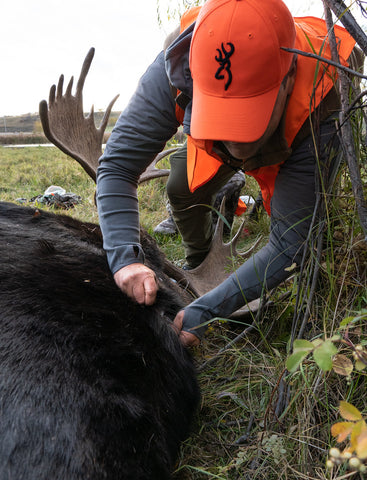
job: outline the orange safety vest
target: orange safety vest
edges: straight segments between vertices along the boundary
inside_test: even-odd
[[[308,117],[319,105],[322,100],[335,84],[337,76],[336,68],[319,62],[315,59],[299,55],[297,63],[297,71],[295,84],[287,106],[285,125],[285,137],[290,148],[297,134]],[[217,155],[211,152],[212,142],[194,140],[188,135],[187,142],[187,174],[190,192],[193,192],[214,177],[222,163]],[[328,59],[332,58],[330,48],[327,42],[327,28],[325,22],[321,19],[313,17],[295,17],[296,40],[294,48],[305,52],[316,53]],[[274,191],[275,179],[283,162],[273,165],[261,167],[244,173],[254,177],[260,186],[265,208],[270,216],[270,202]],[[355,45],[355,41],[344,28],[335,25],[335,33],[339,47],[340,62],[344,65],[348,65],[347,61]],[[181,32],[187,28],[196,20],[201,7],[193,7],[184,13],[181,19]],[[182,123],[184,111],[176,105],[176,118]],[[242,213],[247,208],[243,205],[237,209],[237,214]]]

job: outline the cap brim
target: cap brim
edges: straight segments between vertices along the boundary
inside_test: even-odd
[[[192,106],[191,124],[190,128],[192,137],[197,139],[231,141],[236,142],[250,143],[256,141],[262,137],[269,123],[279,91],[280,84],[260,96],[241,98],[232,98],[207,95],[196,89],[194,81],[193,101]]]

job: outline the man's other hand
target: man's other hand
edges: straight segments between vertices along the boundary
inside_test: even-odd
[[[200,343],[200,339],[195,335],[189,332],[185,331],[182,330],[183,324],[184,312],[185,314],[184,310],[181,310],[176,316],[173,323],[174,327],[178,334],[180,340],[183,345],[189,347],[194,346],[198,346]]]

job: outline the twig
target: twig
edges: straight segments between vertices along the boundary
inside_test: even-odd
[[[366,242],[367,240],[367,205],[364,197],[363,188],[360,170],[358,165],[352,129],[350,121],[345,119],[345,113],[349,107],[348,95],[349,89],[349,83],[348,79],[343,71],[339,69],[339,87],[341,99],[340,125],[341,135],[341,142],[348,166],[352,185],[353,192],[356,203],[361,226],[364,232]],[[327,27],[328,27],[331,52],[333,60],[337,62],[339,60],[337,47],[332,18],[329,6],[329,3],[333,3],[333,0],[323,0]]]
[[[246,432],[245,434],[241,436],[234,442],[236,444],[234,445],[239,445],[243,444],[247,442],[250,436],[253,424],[254,424],[255,417],[254,414],[251,414]]]
[[[280,382],[278,389],[278,398],[277,403],[275,407],[275,416],[279,419],[281,415],[286,409],[287,408],[289,403],[290,389],[290,385],[286,383],[285,377],[287,373],[287,371],[285,371]]]
[[[349,9],[342,0],[323,0],[324,4],[338,17],[346,29],[350,34],[356,41],[365,54],[367,56],[367,37],[350,12]]]
[[[316,290],[317,282],[319,277],[319,273],[323,248],[323,235],[325,227],[325,219],[323,218],[320,224],[318,229],[317,244],[317,250],[313,272],[311,286],[309,291],[306,305],[306,309],[303,320],[298,333],[298,338],[302,338],[304,331],[311,313],[311,307],[314,297]]]
[[[308,258],[308,251],[311,250],[310,244],[312,240],[312,232],[316,221],[318,217],[318,213],[321,200],[321,198],[318,194],[315,204],[313,214],[306,241],[304,246],[303,255],[300,266],[299,279],[299,283],[297,291],[296,299],[293,318],[292,323],[290,345],[290,350],[292,350],[294,341],[296,337],[299,322],[301,313],[300,308],[304,303],[307,293],[304,293],[302,300],[301,297],[301,288],[303,275],[306,268],[306,262]],[[307,283],[304,289],[305,292],[307,292],[309,287],[308,283],[310,278],[309,274],[307,277]]]
[[[313,53],[309,52],[305,52],[301,50],[292,48],[284,47],[279,47],[283,50],[291,53],[295,53],[303,56],[313,58],[325,63],[329,64],[355,76],[363,79],[367,79],[367,76],[345,66],[344,66],[338,62],[334,61]]]
[[[354,99],[351,105],[350,105],[348,109],[345,113],[345,115],[349,115],[350,111],[352,111],[357,103],[366,95],[367,95],[367,90],[364,90],[358,94]],[[361,108],[359,107],[358,107],[356,108]]]
[[[264,430],[266,430],[267,426],[267,419],[269,415],[270,410],[272,410],[274,414],[276,421],[281,425],[282,425],[277,414],[276,413],[272,405],[272,403],[275,393],[278,392],[280,398],[283,400],[282,390],[284,394],[284,392],[283,388],[284,384],[284,377],[288,371],[284,368],[276,384],[271,393],[267,408],[264,417]],[[285,409],[286,405],[284,405]]]
[[[201,372],[204,370],[210,365],[214,363],[220,356],[223,353],[241,340],[251,331],[255,328],[254,321],[253,324],[249,326],[244,330],[236,337],[222,348],[211,358],[198,367],[196,371]]]

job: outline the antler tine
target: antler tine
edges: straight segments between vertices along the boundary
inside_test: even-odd
[[[96,182],[96,172],[98,165],[98,160],[102,153],[103,134],[107,125],[110,113],[118,95],[111,101],[100,125],[97,130],[94,121],[94,108],[92,107],[89,115],[85,118],[83,109],[82,92],[86,77],[88,73],[96,50],[92,47],[85,58],[77,84],[75,96],[72,95],[73,77],[71,78],[64,95],[63,92],[64,76],[61,74],[57,87],[53,85],[50,90],[49,101],[49,106],[45,100],[41,100],[39,108],[40,117],[46,137],[62,151],[77,160],[92,179]]]
[[[54,103],[55,99],[56,85],[52,85],[50,89],[49,98],[49,104],[52,105]],[[47,101],[46,104],[47,106]]]
[[[226,198],[225,195],[222,199],[218,214],[218,219],[215,228],[212,241],[212,247],[215,245],[224,245],[223,241],[223,237],[224,223],[226,221],[224,216],[225,210],[225,200]]]
[[[99,127],[98,128],[99,131],[103,133],[102,134],[104,133],[107,126],[109,117],[112,110],[112,108],[114,104],[119,97],[119,94],[117,94],[111,101],[108,106],[104,114],[103,118]]]
[[[56,99],[60,99],[62,96],[63,87],[64,79],[64,75],[62,75],[59,77],[59,81],[57,87],[56,95]]]
[[[87,118],[92,118],[94,122],[94,105],[92,105],[90,111],[89,116],[88,114]]]
[[[83,63],[80,75],[77,83],[76,92],[76,97],[78,98],[82,98],[82,92],[87,74],[88,74],[95,53],[95,49],[96,48],[92,47],[87,54]]]
[[[230,245],[231,250],[236,253],[235,254],[235,255],[243,258],[244,259],[248,258],[256,248],[259,244],[262,239],[261,235],[256,239],[254,244],[247,250],[243,252],[237,250],[237,244],[241,237],[241,233],[243,229],[245,223],[245,219],[243,221],[235,234],[231,240],[227,243],[224,245]]]
[[[261,236],[259,236],[255,241],[253,245],[247,250],[243,252],[240,252],[236,250],[236,255],[245,259],[249,257],[250,257],[253,252],[257,247],[261,241],[263,237]],[[242,226],[241,226],[238,231],[236,235],[241,233]]]
[[[218,219],[209,253],[203,262],[197,267],[188,271],[184,271],[182,276],[186,281],[190,290],[200,296],[212,289],[224,281],[228,277],[227,268],[233,263],[229,260],[234,257],[247,258],[252,253],[259,243],[261,239],[257,239],[253,246],[247,251],[243,253],[237,251],[236,247],[243,224],[241,225],[236,234],[230,242],[226,243],[223,242],[223,231],[224,219],[223,215],[224,211],[225,198],[223,198],[221,204]]]
[[[255,243],[247,250],[243,252],[237,250],[237,244],[240,239],[242,230],[245,223],[244,219],[237,231],[230,241],[226,243],[223,242],[223,232],[225,219],[224,215],[225,211],[225,202],[226,198],[224,196],[220,206],[218,218],[215,229],[212,242],[212,248],[214,248],[214,244],[219,246],[220,244],[227,251],[232,255],[240,257],[244,259],[248,258],[256,248],[260,242],[262,238],[262,236],[255,240]]]
[[[157,163],[167,156],[171,154],[176,151],[179,147],[174,147],[169,149],[168,149],[161,152],[155,157],[153,161],[142,174],[139,179],[139,184],[152,179],[170,175],[170,169],[160,169],[156,168]]]
[[[72,94],[72,90],[74,79],[73,75],[70,79],[70,80],[65,93],[65,96],[71,96]]]

